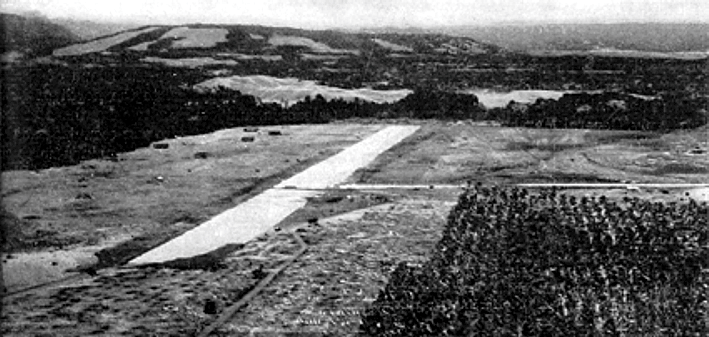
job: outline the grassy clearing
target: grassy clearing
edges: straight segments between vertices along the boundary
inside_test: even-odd
[[[514,101],[517,103],[533,103],[538,99],[558,99],[568,92],[563,91],[543,90],[520,90],[508,92],[499,92],[488,90],[467,90],[466,93],[474,94],[486,108],[502,108],[507,106],[510,101]]]
[[[175,39],[171,46],[173,48],[210,48],[215,46],[219,43],[227,42],[228,29],[220,28],[198,28],[178,27],[168,32],[160,38],[163,39]]]
[[[323,43],[315,41],[309,38],[296,36],[278,35],[274,35],[269,38],[268,43],[274,46],[300,46],[309,48],[313,53],[334,54],[353,54],[357,55],[360,53],[358,50],[338,49],[333,48]]]
[[[53,54],[55,56],[74,56],[92,53],[105,51],[111,47],[120,44],[137,36],[157,29],[157,27],[150,27],[142,30],[130,31],[99,39],[91,41],[86,43],[69,46],[55,50]]]
[[[99,246],[111,241],[111,248],[98,254],[100,267],[119,265],[205,221],[253,195],[332,155],[380,129],[377,125],[342,125],[262,127],[248,133],[242,128],[219,131],[211,134],[168,140],[160,143],[169,144],[167,149],[145,148],[119,155],[116,161],[92,160],[78,165],[37,171],[10,171],[2,173],[4,217],[2,223],[7,243],[3,251],[11,253],[53,253],[55,249],[70,251]],[[50,261],[34,259],[28,263],[44,268],[52,268]],[[276,137],[268,135],[268,130],[280,130],[283,135]],[[240,140],[245,136],[255,137],[255,142],[245,143]],[[23,282],[29,287],[38,280],[28,277]]]
[[[233,60],[215,59],[210,57],[206,57],[184,58],[174,59],[154,57],[148,57],[141,59],[142,62],[155,63],[159,63],[163,64],[167,66],[176,67],[183,67],[194,68],[206,66],[220,65],[231,66],[237,65],[239,63],[237,61]]]
[[[413,52],[413,49],[409,47],[393,43],[390,42],[382,39],[374,38],[375,39],[371,39],[380,46],[396,52]]]
[[[344,89],[320,85],[313,81],[303,81],[293,78],[277,78],[269,76],[258,75],[256,76],[235,76],[214,78],[195,85],[198,90],[212,90],[220,87],[224,87],[257,97],[263,102],[268,102],[291,105],[308,97],[314,98],[318,95],[322,95],[326,100],[341,99],[352,101],[356,99],[379,103],[390,103],[398,101],[410,94],[411,90],[376,90],[364,88],[360,89]]]
[[[708,156],[688,156],[685,152],[697,146],[705,147],[697,137],[703,130],[688,132],[683,131],[662,135],[654,133],[598,130],[554,129],[534,129],[430,123],[424,126],[408,143],[403,143],[378,158],[370,167],[360,170],[353,179],[356,183],[405,184],[433,184],[460,183],[468,180],[505,183],[542,182],[610,182],[629,181],[655,183],[705,183],[709,176],[704,170],[709,167]],[[666,171],[661,168],[670,165]]]

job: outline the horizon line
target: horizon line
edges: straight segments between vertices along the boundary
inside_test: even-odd
[[[660,20],[654,21],[632,20],[625,21],[621,20],[585,20],[576,22],[568,20],[542,21],[538,20],[511,20],[483,22],[460,23],[445,25],[414,25],[408,24],[360,25],[321,26],[316,24],[297,24],[277,23],[240,21],[228,22],[191,20],[151,23],[145,20],[136,20],[124,19],[114,20],[108,19],[86,18],[71,16],[49,16],[42,13],[15,11],[9,11],[5,9],[0,9],[0,13],[29,17],[43,18],[49,20],[59,20],[86,21],[101,24],[107,24],[145,26],[171,26],[204,24],[205,25],[247,25],[318,30],[352,30],[385,29],[442,29],[476,27],[498,27],[552,25],[618,25],[623,24],[694,25],[709,25],[709,21],[688,21],[676,20],[668,21]]]

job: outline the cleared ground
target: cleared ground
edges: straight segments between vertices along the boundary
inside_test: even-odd
[[[507,106],[510,101],[514,101],[518,103],[534,103],[538,98],[547,99],[553,99],[557,100],[569,91],[536,90],[520,90],[508,92],[499,92],[491,90],[469,90],[465,93],[474,94],[486,108],[502,108]]]
[[[263,75],[243,76],[220,77],[214,78],[195,85],[196,90],[212,90],[220,87],[224,87],[239,91],[244,94],[251,95],[259,98],[264,102],[290,105],[303,100],[308,96],[314,98],[318,95],[322,95],[326,100],[341,99],[351,101],[356,98],[366,101],[378,103],[392,103],[402,99],[411,93],[411,90],[377,90],[365,88],[355,89],[345,89],[327,86],[318,84],[314,81],[301,80],[294,78],[279,78]]]
[[[165,141],[167,149],[146,148],[120,155],[117,161],[93,160],[74,166],[38,171],[12,171],[3,173],[3,205],[8,213],[10,255],[3,258],[6,275],[18,275],[15,270],[27,268],[26,258],[20,252],[72,251],[74,258],[65,261],[60,254],[41,255],[46,259],[37,259],[32,268],[45,271],[55,278],[64,274],[63,270],[80,262],[95,260],[93,251],[104,248],[106,241],[114,246],[117,239],[123,243],[104,258],[103,264],[123,263],[140,253],[185,231],[221,212],[359,141],[383,127],[378,125],[313,125],[307,126],[263,127],[256,132],[246,132],[243,128],[220,131],[211,134]],[[38,282],[32,278],[20,278],[5,286],[12,290]],[[254,142],[243,142],[242,137],[254,137]],[[269,135],[269,131],[280,131],[282,135]]]
[[[272,188],[228,210],[165,244],[150,251],[131,261],[130,264],[158,263],[181,258],[189,258],[212,251],[229,244],[244,244],[273,227],[292,213],[304,206],[308,199],[321,195],[328,188],[333,188],[346,179],[357,169],[368,164],[378,155],[416,131],[418,126],[389,126],[382,130],[330,157],[281,182]]]
[[[382,47],[398,52],[413,52],[413,49],[409,47],[396,44],[390,42],[382,39],[375,38],[371,40],[373,41]]]
[[[460,190],[451,186],[437,189],[435,185],[463,185],[467,183],[616,183],[708,183],[707,128],[666,134],[616,131],[522,129],[452,123],[399,121],[423,126],[411,137],[378,157],[371,165],[355,173],[348,183],[420,185],[414,188],[335,190],[309,201],[304,208],[282,221],[279,231],[271,231],[246,244],[190,263],[143,269],[99,269],[98,275],[16,295],[4,301],[3,331],[10,335],[31,335],[51,332],[55,335],[83,335],[91,333],[136,335],[193,333],[202,330],[219,319],[240,296],[289,258],[296,260],[271,281],[247,304],[216,329],[231,336],[253,332],[311,332],[315,334],[355,335],[361,313],[383,287],[398,262],[414,264],[423,261],[440,236],[445,220]],[[76,228],[70,237],[85,240],[101,233],[150,232],[165,233],[166,229],[193,225],[252,194],[308,167],[317,159],[356,142],[382,128],[378,125],[333,124],[318,126],[282,127],[285,136],[270,138],[262,127],[254,143],[242,143],[240,137],[249,135],[240,129],[194,138],[195,145],[182,145],[184,139],[170,140],[168,150],[146,149],[120,156],[118,162],[91,161],[93,165],[128,165],[116,175],[93,175],[100,168],[74,167],[39,172],[7,172],[2,178],[15,184],[10,210],[33,228],[50,228],[47,223],[64,219],[62,229],[33,239],[62,237],[61,232]],[[660,187],[649,189],[567,189],[565,193],[576,195],[606,195],[614,199],[626,196],[680,202],[707,192]],[[52,206],[76,204],[81,176],[92,198],[80,202],[96,202],[104,207],[79,214],[73,208]],[[193,159],[199,145],[210,147],[208,159]],[[295,256],[299,246],[292,233],[299,234],[308,247],[304,254]],[[209,299],[217,302],[216,314],[204,313]],[[96,227],[109,219],[125,225],[116,227]],[[138,199],[141,189],[157,199]],[[98,217],[101,209],[112,210],[111,216]],[[299,164],[293,162],[303,157],[314,158]],[[121,200],[133,200],[130,208]],[[188,225],[179,225],[180,215]],[[150,217],[163,218],[159,223]]]
[[[358,55],[360,52],[356,50],[349,50],[332,48],[326,44],[319,42],[317,42],[309,38],[296,36],[278,35],[274,35],[269,38],[268,43],[274,46],[301,46],[310,48],[312,52],[316,53],[335,54],[353,54]]]
[[[706,129],[673,132],[665,135],[649,132],[592,130],[507,128],[503,127],[468,125],[464,123],[431,123],[423,126],[416,135],[378,158],[372,165],[356,174],[352,182],[368,184],[456,184],[470,180],[488,183],[520,183],[551,182],[568,183],[576,182],[605,183],[635,182],[640,183],[707,183],[709,179],[709,157],[706,153],[708,147]]]
[[[176,59],[153,57],[147,57],[140,60],[143,62],[154,63],[158,63],[173,67],[182,67],[195,68],[204,66],[215,65],[222,65],[231,66],[239,64],[234,60],[216,59],[209,57],[185,58]]]
[[[113,46],[119,44],[142,34],[150,32],[158,28],[156,27],[150,27],[142,30],[130,31],[103,38],[80,44],[73,45],[63,48],[58,49],[53,52],[53,56],[73,56],[104,51]]]
[[[170,46],[175,49],[186,48],[210,48],[216,46],[218,43],[227,42],[228,30],[221,28],[200,28],[178,27],[167,32],[157,40],[152,42],[145,42],[130,48],[134,50],[146,50],[152,44],[162,39],[174,40]]]

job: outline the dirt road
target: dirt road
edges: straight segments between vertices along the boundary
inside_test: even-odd
[[[187,258],[210,252],[227,244],[244,243],[264,233],[292,213],[306,204],[307,198],[316,196],[322,193],[322,189],[332,187],[343,182],[358,169],[372,162],[376,157],[416,131],[419,126],[390,126],[318,164],[313,166],[257,196],[215,217],[201,225],[129,262],[133,265],[165,262],[180,258]]]

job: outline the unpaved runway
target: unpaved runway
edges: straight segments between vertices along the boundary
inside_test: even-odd
[[[228,244],[248,242],[271,228],[292,213],[305,205],[308,198],[321,194],[323,189],[330,188],[342,183],[358,169],[369,164],[379,155],[392,147],[416,131],[419,126],[390,126],[333,156],[284,181],[272,188],[219,215],[176,238],[130,261],[132,265],[164,262],[180,258],[187,258],[206,253]]]

